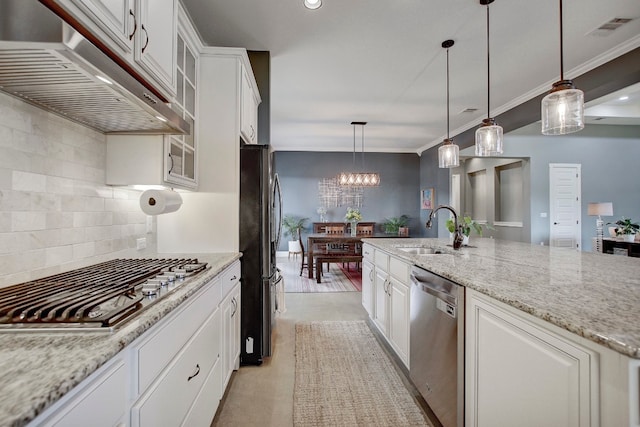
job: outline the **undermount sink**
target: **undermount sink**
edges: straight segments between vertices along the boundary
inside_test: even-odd
[[[442,251],[438,250],[438,249],[422,247],[398,247],[397,249],[401,250],[410,254],[417,255],[427,255],[442,254]]]

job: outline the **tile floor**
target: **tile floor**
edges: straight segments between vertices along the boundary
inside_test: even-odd
[[[326,320],[367,320],[368,316],[362,305],[360,292],[285,293],[286,312],[278,314],[272,338],[274,352],[270,358],[266,358],[261,366],[244,366],[234,373],[211,427],[293,427],[293,396],[295,373],[295,323],[301,321]],[[278,257],[277,262],[282,271],[286,282],[298,279],[299,259]],[[432,420],[433,415],[420,395],[407,378],[402,379],[419,404]],[[289,272],[289,264],[298,264],[294,274]],[[397,368],[401,362],[394,361]],[[435,427],[440,424],[432,421]],[[377,331],[373,328],[373,332],[377,335]]]
[[[293,398],[295,357],[294,359],[295,326],[296,321],[321,320],[353,320],[366,319],[367,315],[361,304],[361,292],[334,292],[332,293],[286,293],[286,312],[278,315],[276,326],[273,333],[274,352],[272,357],[266,359],[261,366],[243,366],[232,377],[231,381],[212,426],[265,427],[293,427]]]

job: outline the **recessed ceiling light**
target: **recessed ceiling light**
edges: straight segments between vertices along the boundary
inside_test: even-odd
[[[322,4],[322,1],[320,0],[304,0],[303,3],[306,8],[313,10],[320,8]]]
[[[111,85],[113,83],[110,80],[102,76],[98,75],[96,75],[96,79],[97,78],[101,81],[107,84]]]
[[[629,97],[627,96],[622,96],[618,99],[621,101],[625,101],[629,99]]]

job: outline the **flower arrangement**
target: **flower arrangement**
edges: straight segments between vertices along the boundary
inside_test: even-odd
[[[362,220],[362,216],[359,210],[357,209],[347,208],[347,213],[346,211],[345,219],[350,222],[353,221],[360,221]]]

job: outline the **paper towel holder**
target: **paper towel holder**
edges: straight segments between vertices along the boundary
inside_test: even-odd
[[[180,208],[183,202],[182,198],[179,193],[172,189],[150,189],[143,192],[140,197],[140,207],[145,214],[153,216],[175,212]]]

